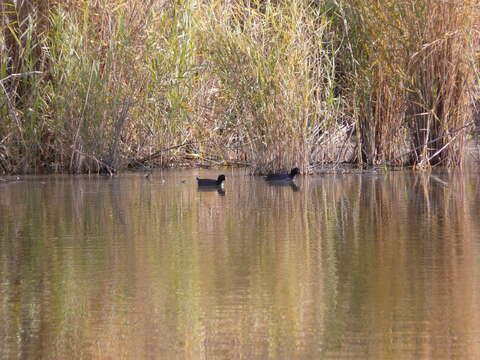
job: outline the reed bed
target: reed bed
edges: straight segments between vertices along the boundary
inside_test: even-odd
[[[411,162],[421,167],[443,163],[448,166],[461,164],[464,152],[465,132],[455,132],[472,119],[471,91],[473,87],[475,50],[470,41],[478,41],[473,27],[478,19],[478,1],[465,0],[460,2],[434,1],[425,1],[425,6],[420,9],[420,14],[412,25],[413,43],[419,50],[412,54],[408,69],[410,91],[407,112],[407,119],[411,134],[412,144],[415,150],[411,158]],[[415,42],[416,39],[421,39],[423,43],[421,47]],[[426,27],[422,19],[427,19]]]
[[[6,1],[1,3],[2,18],[0,75],[0,173],[62,172],[112,172],[130,167],[171,166],[200,163],[249,165],[254,173],[266,173],[298,166],[305,174],[319,167],[353,163],[359,165],[413,165],[421,169],[437,165],[454,166],[462,163],[466,133],[471,122],[478,38],[475,28],[479,10],[476,0],[449,1],[411,0],[375,2],[369,0],[289,1],[231,0],[222,2],[183,0],[174,3],[164,0],[123,0],[115,2],[99,0],[89,2],[41,0],[36,2]]]
[[[322,10],[301,0],[289,1],[265,2],[260,7],[258,2],[247,5],[234,2],[222,7],[210,5],[202,23],[202,45],[207,72],[217,77],[219,97],[217,103],[220,110],[216,116],[238,140],[241,151],[252,164],[255,172],[263,173],[297,165],[306,171],[315,159],[311,157],[322,150],[322,138],[335,133],[336,118],[340,110],[339,102],[333,97],[335,81],[334,77],[335,53],[328,40],[331,35],[331,25],[329,19],[322,16]]]
[[[475,44],[478,39],[474,26],[479,10],[477,1],[466,0],[453,2],[425,0],[417,1],[412,0],[377,2],[365,0],[356,0],[351,2],[345,2],[341,8],[343,17],[349,20],[343,23],[343,31],[346,35],[348,45],[343,48],[344,69],[349,73],[346,87],[352,90],[349,102],[356,126],[357,140],[357,163],[370,165],[383,164],[410,165],[425,167],[441,164],[452,166],[461,164],[464,149],[465,131],[460,131],[471,126],[473,77],[475,70],[475,55],[478,50]]]

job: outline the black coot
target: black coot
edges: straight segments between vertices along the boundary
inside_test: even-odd
[[[298,175],[300,172],[299,168],[293,168],[289,174],[284,173],[278,174],[273,174],[269,175],[264,179],[267,181],[292,181],[296,175]]]
[[[217,180],[213,179],[201,179],[197,177],[197,180],[198,186],[203,187],[210,187],[221,186],[223,181],[225,181],[225,177],[223,174],[218,176]]]

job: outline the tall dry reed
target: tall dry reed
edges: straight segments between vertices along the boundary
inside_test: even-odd
[[[176,155],[172,152],[164,154],[160,150],[189,140],[188,123],[190,110],[189,101],[195,79],[193,75],[194,47],[191,19],[193,4],[187,0],[174,5],[161,1],[140,2],[131,0],[113,3],[108,1],[56,3],[50,2],[50,8],[31,7],[26,22],[33,25],[26,28],[23,42],[7,41],[11,38],[3,34],[3,48],[11,57],[1,59],[2,79],[14,72],[27,73],[36,68],[37,58],[32,49],[42,48],[49,68],[42,67],[44,77],[33,79],[22,77],[15,80],[21,84],[29,82],[23,93],[12,87],[7,90],[17,116],[9,116],[5,106],[0,109],[7,121],[2,123],[3,163],[6,172],[57,171],[80,172],[113,171],[118,168],[150,162],[169,163]],[[10,6],[11,14],[5,21],[14,27],[23,12],[21,5]],[[48,13],[49,27],[42,30],[40,43],[39,29],[34,25],[42,11]],[[13,66],[12,59],[16,53],[22,53],[22,67]]]
[[[342,2],[340,8],[342,15],[340,23],[347,40],[347,46],[343,47],[343,69],[347,74],[347,88],[351,89],[350,108],[355,120],[357,135],[357,161],[362,164],[411,164],[422,167],[439,164],[456,165],[461,162],[464,146],[464,132],[457,132],[471,116],[470,91],[472,87],[475,31],[473,26],[479,11],[475,1],[467,0],[452,2],[423,0],[419,1],[408,0],[391,2],[373,2],[365,0],[357,0],[349,2]]]
[[[413,155],[410,161],[420,167],[441,164],[449,166],[461,164],[464,152],[465,131],[456,132],[463,127],[472,117],[472,108],[470,100],[470,91],[473,87],[475,48],[478,37],[474,29],[479,13],[478,2],[473,0],[454,1],[456,2],[424,0],[420,5],[413,3],[417,15],[409,23],[409,47],[417,50],[411,54],[407,69],[408,83],[408,97],[407,120],[412,139]]]
[[[335,77],[335,54],[328,40],[331,33],[330,22],[321,9],[303,0],[269,2],[250,2],[247,6],[242,2],[228,2],[220,6],[213,4],[206,9],[206,15],[201,20],[204,67],[218,79],[218,116],[226,129],[236,137],[246,159],[253,164],[254,171],[260,173],[289,168],[296,165],[307,171],[322,146],[323,138],[331,136],[336,126],[335,116],[339,114],[340,106],[334,95]]]
[[[109,172],[128,167],[180,164],[193,161],[214,164],[250,164],[256,174],[299,166],[305,173],[318,166],[346,161],[364,165],[386,164],[428,166],[438,164],[452,166],[461,163],[464,144],[464,127],[471,114],[469,92],[472,87],[477,36],[473,30],[479,10],[474,0],[451,2],[427,0],[410,0],[379,2],[334,0],[315,2],[305,0],[200,2],[196,1],[132,0],[87,2],[42,0],[38,2],[8,1],[1,2],[2,18],[0,73],[0,171],[4,173],[35,172]]]

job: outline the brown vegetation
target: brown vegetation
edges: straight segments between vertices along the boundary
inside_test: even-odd
[[[128,167],[177,165],[189,162],[251,165],[254,172],[261,173],[298,166],[306,173],[321,165],[352,162],[358,165],[414,165],[420,167],[439,165],[453,166],[461,164],[466,132],[471,116],[477,37],[474,28],[479,11],[476,0],[449,1],[413,0],[374,2],[368,0],[311,2],[307,0],[199,2],[186,0],[173,3],[160,0],[141,2],[137,0],[73,2],[11,0],[2,2],[2,20],[0,74],[0,171],[4,173],[37,172],[108,172]]]

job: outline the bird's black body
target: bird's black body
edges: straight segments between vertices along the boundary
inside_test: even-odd
[[[217,187],[222,185],[223,181],[225,181],[225,177],[223,174],[218,176],[217,180],[213,179],[201,179],[197,177],[197,183],[199,187]]]
[[[294,177],[301,172],[300,171],[298,168],[293,168],[289,174],[288,173],[274,174],[269,175],[264,179],[267,181],[284,181],[282,182],[289,181],[293,181]]]

